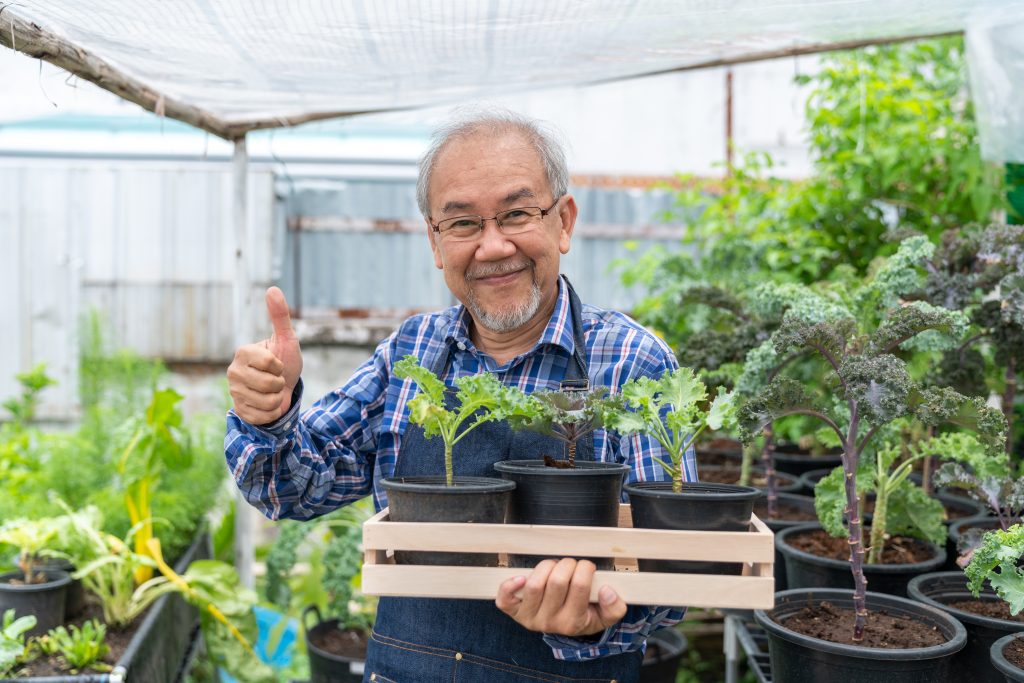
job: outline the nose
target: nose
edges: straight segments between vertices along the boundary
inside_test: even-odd
[[[516,245],[502,232],[494,218],[485,218],[483,222],[483,227],[476,250],[476,259],[482,261],[489,261],[500,260],[516,253]]]

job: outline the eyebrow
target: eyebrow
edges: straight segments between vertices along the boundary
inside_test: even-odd
[[[506,206],[510,205],[525,199],[535,199],[536,195],[531,189],[523,187],[508,194],[500,203]],[[441,214],[447,214],[453,211],[470,211],[474,210],[474,205],[470,203],[461,201],[449,201],[441,208]]]

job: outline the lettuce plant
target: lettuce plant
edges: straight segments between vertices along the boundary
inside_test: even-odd
[[[860,458],[880,430],[899,418],[913,418],[930,427],[948,423],[976,430],[987,449],[1003,449],[1006,429],[1002,412],[986,407],[982,399],[970,399],[951,389],[925,386],[912,379],[905,360],[896,354],[906,355],[921,347],[917,338],[924,333],[956,334],[958,314],[921,303],[895,307],[876,327],[868,316],[863,327],[850,317],[811,321],[789,311],[771,341],[779,355],[807,349],[825,362],[833,380],[827,401],[810,393],[801,382],[785,377],[774,377],[758,395],[744,406],[740,419],[747,442],[769,423],[789,415],[808,415],[821,421],[835,433],[843,447],[842,466],[854,590],[855,619],[853,641],[861,641],[866,623],[866,580],[863,570],[865,550],[856,481]],[[866,298],[872,295],[870,286],[862,290],[861,296]]]
[[[522,405],[494,375],[487,373],[461,377],[455,380],[457,407],[450,411],[445,404],[445,383],[428,369],[421,366],[415,356],[409,355],[394,365],[394,374],[400,378],[411,378],[420,390],[409,403],[410,421],[423,427],[426,438],[440,436],[444,445],[444,463],[446,485],[451,486],[454,480],[452,457],[454,446],[471,431],[485,423],[506,417],[506,409],[511,406]]]
[[[50,520],[36,520],[16,519],[8,522],[0,527],[0,544],[12,545],[18,549],[18,566],[23,574],[23,583],[32,584],[45,583],[46,576],[36,571],[44,556],[54,554],[49,550],[48,545],[56,534],[57,530]]]
[[[74,625],[68,627],[60,626],[51,630],[38,641],[40,648],[45,654],[58,655],[73,674],[77,674],[81,670],[91,668],[97,671],[110,671],[112,667],[102,662],[102,658],[109,652],[109,646],[105,643],[106,626],[94,618],[82,623],[80,628]]]
[[[669,456],[669,461],[655,458],[671,478],[673,492],[682,492],[683,476],[682,460],[686,452],[705,429],[717,430],[732,427],[735,423],[736,407],[732,393],[719,393],[706,411],[708,397],[706,386],[688,367],[665,373],[657,380],[645,377],[630,380],[622,385],[621,392],[609,398],[604,411],[604,426],[625,435],[639,433],[648,434],[660,443]]]
[[[965,569],[969,589],[977,598],[987,581],[1001,598],[1009,604],[1011,614],[1015,616],[1024,610],[1024,569],[1021,565],[1024,558],[1024,524],[1016,524],[1008,529],[991,531],[985,535],[981,546],[974,551],[971,561]]]
[[[32,654],[26,643],[25,634],[36,626],[37,621],[36,617],[31,615],[17,618],[14,609],[9,609],[4,612],[0,621],[0,676],[7,676],[18,666],[31,658]]]

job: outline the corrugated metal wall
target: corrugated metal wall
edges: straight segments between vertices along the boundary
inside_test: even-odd
[[[93,307],[99,310],[114,341],[144,355],[179,361],[202,361],[230,357],[233,343],[231,278],[233,271],[230,166],[222,164],[167,165],[133,162],[22,162],[0,161],[0,337],[4,343],[0,361],[0,398],[14,395],[18,388],[14,375],[44,361],[60,386],[42,394],[41,417],[65,418],[73,414],[77,381],[78,325],[83,314]],[[271,171],[255,169],[250,178],[251,271],[255,290],[261,291],[272,279],[271,248],[274,225],[273,177]]]

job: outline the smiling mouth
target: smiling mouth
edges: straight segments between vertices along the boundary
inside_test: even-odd
[[[492,272],[488,272],[468,275],[467,279],[471,281],[492,284],[499,284],[513,280],[516,276],[530,268],[530,264],[520,264],[510,268],[508,267],[493,270]]]

